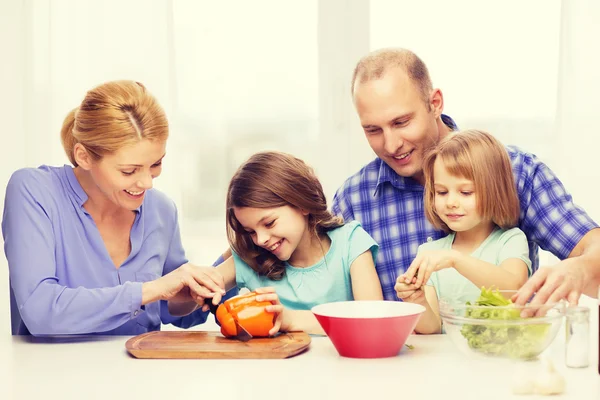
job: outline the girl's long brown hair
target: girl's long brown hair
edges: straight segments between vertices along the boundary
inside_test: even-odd
[[[252,239],[235,217],[233,207],[271,208],[290,206],[308,212],[308,224],[311,234],[318,236],[328,231],[343,225],[343,219],[328,212],[326,198],[321,184],[311,168],[301,160],[289,154],[278,152],[261,152],[253,155],[237,170],[229,185],[226,206],[226,220],[228,241],[232,249],[258,274],[273,280],[281,280],[285,274],[285,264],[270,252],[254,244]]]

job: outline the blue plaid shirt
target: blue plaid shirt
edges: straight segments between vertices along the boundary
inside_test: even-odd
[[[443,231],[435,229],[424,215],[424,187],[414,179],[400,176],[381,159],[376,158],[347,180],[338,190],[333,199],[332,210],[335,214],[342,215],[346,221],[358,220],[380,246],[376,267],[382,286],[385,300],[398,300],[394,288],[397,276],[405,272],[416,255],[418,246],[426,241],[439,239],[446,235]],[[565,259],[586,233],[598,226],[582,209],[573,203],[571,195],[567,193],[561,182],[550,169],[533,154],[527,153],[514,146],[507,146],[517,186],[521,209],[518,227],[525,232],[528,239],[533,272],[539,265],[539,247],[552,253],[560,259]],[[455,131],[456,126],[450,117],[444,115],[443,122]]]

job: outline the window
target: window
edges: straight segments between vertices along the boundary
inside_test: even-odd
[[[205,244],[195,255],[193,245],[185,246],[191,258],[214,257],[225,248],[225,203],[227,186],[237,167],[253,153],[264,150],[277,150],[289,152],[312,164],[317,161],[313,151],[319,138],[318,126],[317,0],[298,2],[280,2],[276,0],[262,0],[255,2],[211,2],[209,8],[194,1],[173,1],[175,70],[175,105],[172,117],[172,134],[169,146],[175,149],[176,161],[171,160],[171,166],[178,169],[178,190],[180,194],[180,211],[183,236],[190,243],[201,236],[204,244],[207,240],[215,243],[216,250],[207,248]]]

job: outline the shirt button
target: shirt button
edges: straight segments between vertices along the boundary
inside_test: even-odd
[[[432,242],[433,240],[433,238],[432,237],[428,237],[427,240],[427,242]]]
[[[138,315],[139,314],[139,310],[135,310],[133,314],[134,316],[134,317]]]

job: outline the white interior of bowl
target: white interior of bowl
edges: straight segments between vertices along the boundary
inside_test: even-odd
[[[425,311],[424,307],[420,305],[405,302],[387,301],[345,301],[343,302],[337,302],[322,304],[312,308],[312,312],[316,314],[329,317],[346,318],[359,318],[363,319],[370,318],[385,318],[406,316],[419,314]]]

